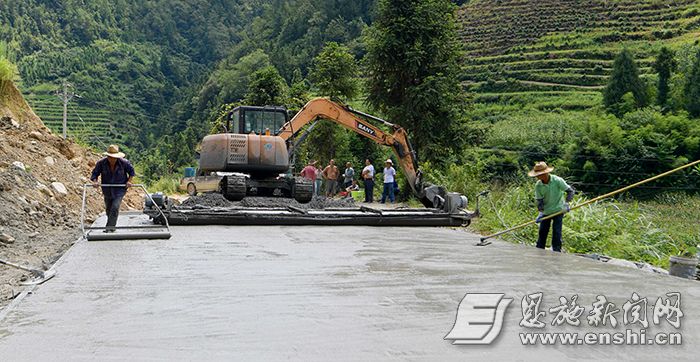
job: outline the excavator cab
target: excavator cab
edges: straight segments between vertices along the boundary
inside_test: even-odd
[[[279,135],[280,130],[289,119],[287,110],[283,107],[265,106],[266,107],[254,106],[240,106],[233,109],[228,116],[227,128],[229,133],[265,135],[269,130],[269,134],[275,136]]]

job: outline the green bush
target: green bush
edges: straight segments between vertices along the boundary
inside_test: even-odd
[[[8,60],[0,57],[0,81],[13,81],[17,73],[17,67]]]
[[[178,178],[174,175],[170,175],[162,177],[156,181],[148,185],[149,192],[162,192],[165,194],[171,194],[182,193],[178,188],[180,183]]]

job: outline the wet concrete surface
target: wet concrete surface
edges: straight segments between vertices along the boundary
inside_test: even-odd
[[[3,360],[462,360],[658,360],[662,359],[695,360],[700,340],[700,283],[605,264],[570,255],[562,255],[498,241],[487,247],[474,247],[479,237],[466,231],[441,228],[300,227],[288,226],[178,226],[169,240],[79,242],[57,265],[58,275],[18,303],[0,322],[0,355]],[[658,296],[677,291],[682,293],[682,346],[522,346],[518,333],[529,331],[518,325],[522,318],[520,302],[524,294],[544,292],[543,310],[556,306],[560,296],[579,295],[579,304],[586,308],[581,327],[551,327],[552,314],[545,317],[546,332],[616,332],[637,326],[588,327],[585,318],[597,294],[603,294],[620,308],[634,291],[648,298],[651,306]],[[489,346],[456,346],[443,339],[453,326],[458,305],[466,293],[502,293],[514,299],[507,311],[501,335]],[[647,333],[676,330],[663,320],[661,326],[651,326]]]

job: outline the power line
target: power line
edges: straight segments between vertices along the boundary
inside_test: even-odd
[[[662,186],[637,186],[636,189],[649,189],[672,190],[700,190],[700,188],[694,187],[684,187]],[[574,185],[590,186],[603,187],[615,188],[619,188],[623,185],[606,184],[598,183],[593,183],[577,182],[573,181],[567,183]]]
[[[103,142],[103,138],[98,136],[95,132],[95,131],[88,127],[86,123],[79,114],[75,108],[71,105],[71,109],[75,114],[81,122],[83,127],[83,131],[87,130],[90,135],[92,138],[97,140],[100,144],[101,145],[106,148],[108,146]]]
[[[156,120],[160,119],[156,116],[151,115],[144,113],[143,113],[128,109],[116,107],[112,105],[102,102],[90,99],[84,98],[82,100],[86,101],[86,102],[104,106],[113,111],[117,111],[124,112],[128,113],[132,115],[138,115],[155,120]]]
[[[663,159],[657,158],[641,158],[621,156],[612,156],[608,157],[596,155],[574,155],[573,158],[586,159],[606,159],[613,158],[618,160],[641,161],[652,161],[656,162],[671,161],[675,161],[675,158],[667,158]],[[564,152],[560,153],[532,151],[527,151],[520,149],[511,149],[505,148],[492,147],[488,148],[478,148],[477,151],[504,152],[515,152],[524,154],[535,155],[544,155],[563,156]]]
[[[75,97],[81,98],[80,96],[71,91],[70,88],[73,88],[73,85],[64,80],[62,84],[62,89],[55,91],[56,95],[62,103],[63,105],[62,133],[62,136],[65,140],[67,137],[67,110],[68,102]]]
[[[620,171],[610,171],[590,170],[562,167],[560,168],[566,171],[574,171],[587,173],[604,174],[613,174],[628,175],[632,175],[647,176],[655,174],[654,172],[642,172]],[[487,166],[504,166],[509,167],[507,166],[513,167],[520,166],[519,164],[511,163],[488,163]],[[691,177],[692,175],[685,174],[684,177]]]

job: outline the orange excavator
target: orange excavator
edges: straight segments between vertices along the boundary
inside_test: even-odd
[[[399,126],[324,98],[317,98],[310,101],[289,121],[286,108],[280,107],[265,107],[243,106],[234,108],[228,115],[224,133],[205,136],[201,144],[200,163],[200,173],[219,172],[224,173],[219,189],[228,200],[240,200],[248,195],[255,195],[291,197],[302,203],[310,201],[313,194],[312,182],[292,175],[288,172],[291,167],[290,158],[298,145],[319,120],[330,120],[381,145],[391,148],[414,194],[428,207],[442,208],[447,194],[443,187],[423,183],[416,156],[405,130]],[[456,207],[466,207],[466,197],[450,195],[450,204]],[[370,122],[370,120],[381,124],[392,132],[387,133]],[[300,140],[294,143],[296,136],[310,123]]]

